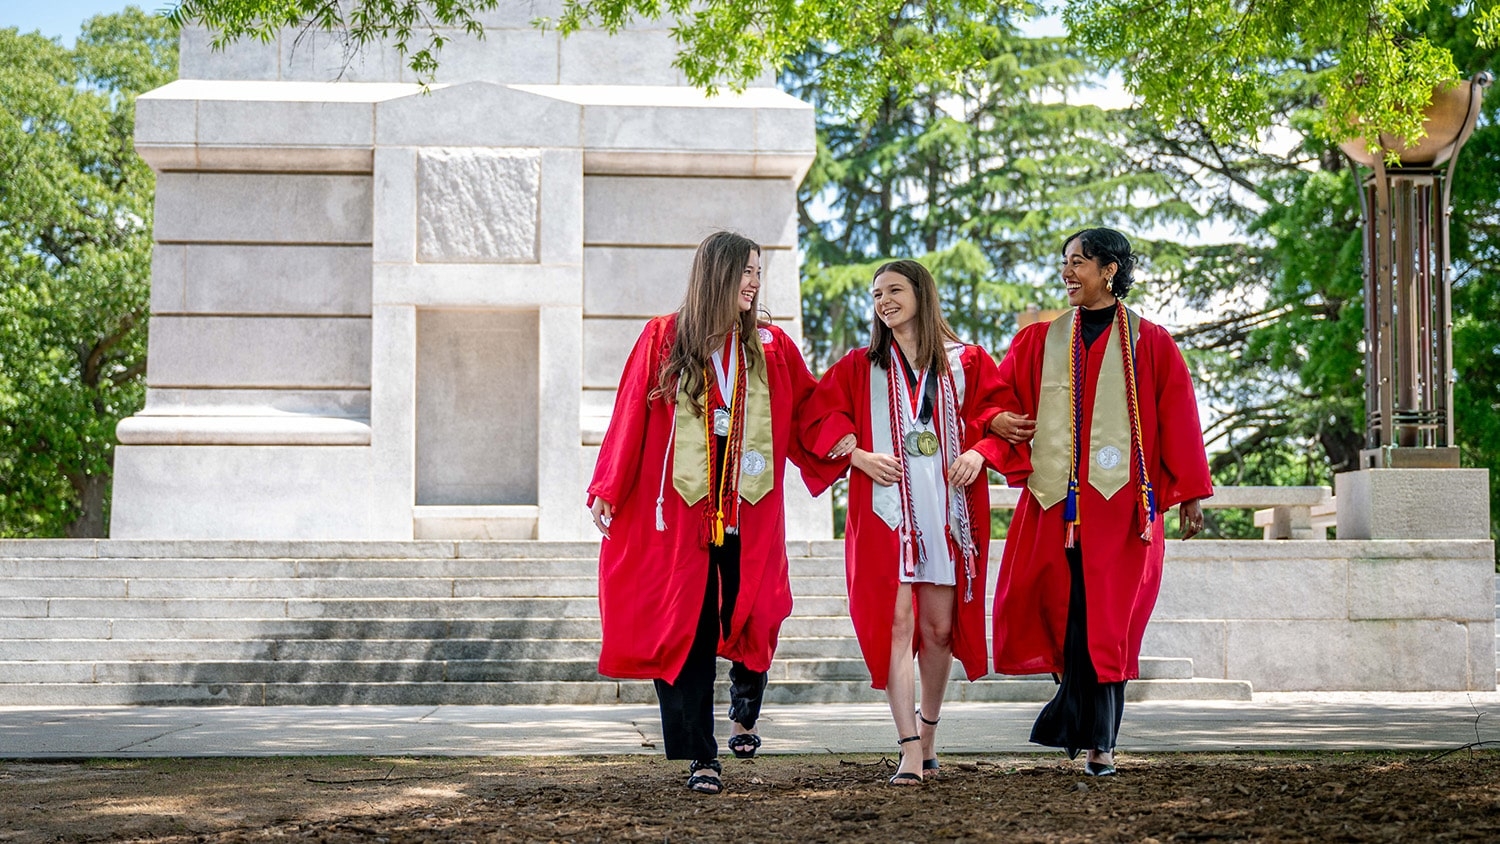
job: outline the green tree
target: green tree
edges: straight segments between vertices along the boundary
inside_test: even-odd
[[[1218,141],[1271,126],[1276,65],[1295,54],[1326,53],[1336,69],[1321,90],[1328,103],[1320,127],[1327,140],[1379,132],[1416,139],[1433,86],[1456,77],[1452,44],[1431,42],[1414,23],[1431,13],[1464,12],[1469,42],[1492,46],[1500,35],[1500,0],[1469,0],[1456,6],[1423,0],[1287,0],[1262,4],[1238,0],[1067,0],[1060,4],[1071,30],[1093,54],[1116,65],[1156,117],[1173,124],[1180,118],[1202,120]],[[588,24],[615,30],[637,19],[671,19],[681,49],[675,62],[694,86],[741,88],[769,70],[778,71],[811,50],[828,56],[823,81],[828,97],[868,117],[890,96],[903,103],[932,87],[956,88],[985,71],[985,45],[992,20],[1006,13],[1032,14],[1037,6],[1025,0],[672,0],[564,0],[558,19],[538,22],[568,33]],[[448,31],[483,34],[480,16],[503,0],[179,0],[169,13],[176,24],[203,23],[218,31],[216,44],[246,37],[270,39],[283,27],[341,31],[355,48],[383,41],[393,43],[421,77],[433,73]]]
[[[929,265],[941,283],[945,312],[961,335],[999,353],[1016,327],[1016,315],[1031,305],[1047,306],[1061,301],[1053,285],[1059,245],[1066,234],[1087,225],[1176,221],[1198,215],[1159,171],[1143,167],[1125,146],[1131,130],[1127,117],[1095,107],[1068,104],[1061,93],[1090,83],[1093,66],[1062,38],[1023,38],[1008,14],[1001,13],[974,32],[984,65],[958,86],[920,86],[905,101],[893,92],[870,115],[844,104],[825,85],[828,55],[818,50],[797,58],[782,79],[784,88],[816,105],[819,154],[801,190],[801,241],[804,252],[804,331],[815,368],[868,340],[870,275],[880,261],[915,256]]]
[[[1127,84],[1162,123],[1201,119],[1215,139],[1223,141],[1269,128],[1276,113],[1275,95],[1286,64],[1306,55],[1326,55],[1332,64],[1317,84],[1323,104],[1316,127],[1321,138],[1335,142],[1361,135],[1372,138],[1381,133],[1414,141],[1423,137],[1423,114],[1435,87],[1459,78],[1453,52],[1462,45],[1430,39],[1424,25],[1435,15],[1462,18],[1465,42],[1492,47],[1500,35],[1500,1],[1472,0],[1461,4],[1433,3],[1429,0],[1329,0],[1258,3],[1241,0],[1068,0],[1063,16],[1074,36],[1094,54],[1119,68]]]
[[[115,424],[142,406],[154,177],[133,150],[134,96],[176,78],[176,34],[166,21],[131,7],[123,13],[90,19],[72,51],[39,35],[0,29],[0,168],[8,175],[0,185],[0,396],[0,536],[104,536]]]
[[[1217,208],[1242,224],[1247,241],[1225,247],[1217,259],[1203,250],[1186,250],[1181,260],[1165,261],[1159,249],[1155,266],[1185,299],[1199,293],[1199,304],[1226,314],[1184,332],[1203,393],[1219,413],[1209,435],[1215,479],[1228,484],[1330,484],[1333,473],[1352,467],[1364,442],[1362,258],[1357,173],[1315,125],[1330,58],[1319,55],[1289,58],[1269,80],[1268,95],[1289,152],[1273,155],[1244,137],[1218,143],[1202,123],[1191,121],[1168,131],[1149,121],[1135,143],[1161,162],[1174,157],[1224,186],[1240,186],[1238,200],[1227,189]],[[1454,164],[1453,222],[1455,387],[1455,432],[1466,466],[1500,467],[1500,329],[1500,151],[1499,100],[1490,98],[1474,136]],[[1454,56],[1459,76],[1494,68],[1495,50],[1478,48],[1465,19],[1435,8],[1411,19],[1408,26]],[[1500,484],[1492,471],[1492,513],[1500,513]]]

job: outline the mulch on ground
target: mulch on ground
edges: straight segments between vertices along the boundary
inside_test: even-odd
[[[1050,755],[944,757],[941,776],[915,789],[886,786],[894,759],[867,755],[767,756],[747,761],[725,759],[725,794],[703,797],[685,789],[686,765],[651,757],[163,759],[44,763],[0,761],[0,841],[262,842],[595,841],[901,842],[954,841],[1060,842],[1279,841],[1500,841],[1500,751],[1466,749],[1444,754],[1381,753],[1121,755],[1118,778],[1085,778],[1078,765]]]

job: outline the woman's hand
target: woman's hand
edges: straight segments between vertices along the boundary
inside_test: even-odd
[[[948,469],[948,481],[951,486],[961,489],[967,487],[982,475],[984,468],[984,461],[982,456],[973,449],[963,452]]]
[[[1201,532],[1204,518],[1199,499],[1192,499],[1181,502],[1179,510],[1179,519],[1181,539],[1186,540]]]
[[[989,428],[993,433],[1014,444],[1020,444],[1030,441],[1035,433],[1036,422],[1023,414],[1018,414],[1007,411],[1001,411],[991,421]]]
[[[613,518],[613,505],[601,498],[596,497],[594,503],[591,508],[591,512],[594,523],[605,539],[609,539],[609,527]]]
[[[883,486],[890,486],[898,481],[901,473],[900,464],[895,455],[874,453],[855,448],[851,453],[851,465],[868,475],[877,484]]]
[[[849,455],[854,451],[857,441],[854,434],[847,434],[836,443],[829,452],[827,456],[830,459],[841,459]]]

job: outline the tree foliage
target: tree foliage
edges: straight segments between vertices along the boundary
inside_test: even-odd
[[[1326,104],[1317,128],[1326,141],[1382,133],[1415,141],[1423,135],[1421,115],[1435,86],[1458,78],[1452,44],[1428,39],[1418,24],[1434,14],[1461,15],[1465,42],[1490,48],[1500,39],[1500,0],[1468,0],[1458,5],[1425,0],[1067,0],[1059,4],[1072,33],[1092,54],[1118,67],[1131,89],[1161,122],[1201,121],[1217,142],[1272,126],[1278,77],[1298,56],[1322,55],[1333,68],[1319,91]],[[890,98],[905,104],[926,88],[959,88],[983,76],[993,45],[993,20],[1008,14],[1035,14],[1036,5],[1025,0],[600,0],[562,0],[557,18],[537,20],[566,34],[591,25],[614,31],[636,20],[670,19],[680,50],[675,63],[696,87],[739,89],[813,51],[825,55],[822,82],[827,99],[869,118]],[[247,36],[269,41],[283,28],[312,28],[342,32],[353,49],[390,42],[422,78],[430,78],[452,30],[483,36],[482,14],[518,0],[179,0],[169,13],[175,24],[202,23],[216,30],[216,46]]]
[[[797,0],[566,0],[556,26],[565,34],[592,23],[613,31],[636,19],[673,18],[680,51],[675,63],[692,84],[712,90],[722,83],[736,90],[811,53],[819,54],[819,84],[825,100],[839,109],[851,109],[869,118],[889,102],[906,103],[925,90],[957,87],[985,76],[1000,36],[993,23],[1008,14],[1035,9],[1027,0],[928,0],[917,4],[908,0]]]
[[[154,177],[133,150],[134,96],[176,78],[176,34],[167,22],[134,9],[89,20],[72,51],[37,34],[0,29],[0,168],[8,175],[0,184],[0,390],[0,536],[103,535],[115,424],[142,404]]]
[[[1129,120],[1094,106],[1070,104],[1062,94],[1088,84],[1092,65],[1061,38],[1023,38],[1006,14],[985,22],[983,67],[958,86],[918,86],[906,100],[891,92],[872,115],[842,103],[825,85],[826,54],[816,50],[795,59],[782,84],[817,107],[819,154],[801,192],[801,241],[804,252],[804,330],[815,368],[868,340],[870,275],[881,260],[914,256],[929,264],[941,284],[945,313],[962,336],[999,353],[1016,327],[1016,316],[1030,306],[1049,306],[1062,301],[1052,282],[1062,238],[1085,225],[1116,224],[1137,226],[1196,218],[1197,212],[1159,171],[1142,166],[1128,148]]]
[[[1275,91],[1287,65],[1303,55],[1326,55],[1332,67],[1318,85],[1324,106],[1317,128],[1324,140],[1339,141],[1362,135],[1373,139],[1379,132],[1414,142],[1424,136],[1422,115],[1435,87],[1459,78],[1450,45],[1429,40],[1418,25],[1434,4],[1427,0],[1333,0],[1258,3],[1241,0],[1069,0],[1063,15],[1072,33],[1090,50],[1118,67],[1127,83],[1160,121],[1171,124],[1184,119],[1201,119],[1219,142],[1271,126],[1275,111]],[[1439,2],[1436,9],[1447,16],[1468,8],[1467,36],[1484,44],[1495,40],[1498,8],[1495,0],[1472,0],[1459,8]]]
[[[351,54],[381,43],[390,43],[421,79],[429,79],[438,66],[438,55],[449,36],[444,30],[458,30],[477,37],[484,35],[480,16],[497,8],[500,0],[180,0],[167,11],[167,17],[175,27],[198,23],[214,30],[212,45],[216,50],[244,37],[267,42],[275,40],[283,29],[316,29],[343,34]]]

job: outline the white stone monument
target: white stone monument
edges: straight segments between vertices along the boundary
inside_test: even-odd
[[[243,42],[214,53],[204,30],[183,32],[180,80],[138,99],[136,148],[158,174],[146,408],[118,426],[111,535],[116,538],[236,539],[591,538],[583,496],[625,358],[646,318],[677,308],[696,243],[717,228],[736,229],[764,245],[764,303],[781,326],[800,337],[796,188],[815,155],[812,108],[768,85],[708,99],[670,65],[676,48],[664,24],[562,37],[529,24],[561,4],[516,3],[486,15],[483,41],[452,31],[431,90],[423,90],[393,50],[373,51],[347,64],[337,37],[288,32],[274,43]],[[792,470],[788,475],[790,537],[831,537],[829,502],[811,500]]]

